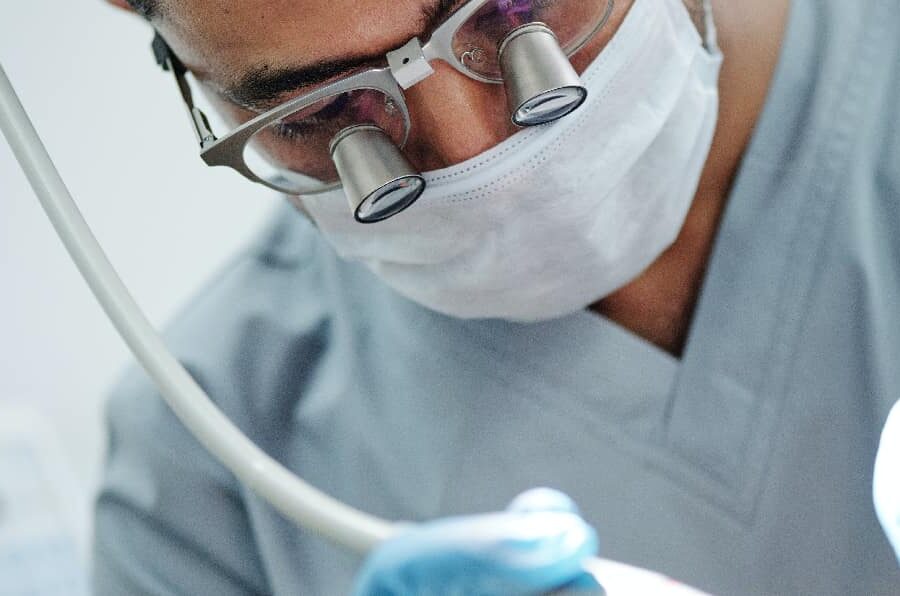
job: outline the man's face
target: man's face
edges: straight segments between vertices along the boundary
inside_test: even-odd
[[[234,125],[335,77],[335,72],[356,62],[372,62],[414,37],[427,38],[443,15],[465,2],[441,0],[249,0],[227,4],[216,0],[167,0],[163,16],[154,22],[179,58],[197,78],[218,108]],[[435,74],[405,92],[413,127],[404,153],[422,171],[448,166],[469,159],[507,138],[517,129],[511,124],[503,85],[486,84],[467,77],[446,64],[434,61]],[[634,0],[616,0],[612,19],[590,43],[572,58],[577,71],[582,72],[614,35]]]

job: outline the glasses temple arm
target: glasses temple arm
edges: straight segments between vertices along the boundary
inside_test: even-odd
[[[163,70],[172,72],[189,114],[196,136],[201,148],[205,148],[207,144],[214,142],[216,138],[212,131],[206,115],[194,104],[192,92],[186,78],[186,68],[174,54],[158,32],[154,37],[152,44],[153,52],[157,63]]]

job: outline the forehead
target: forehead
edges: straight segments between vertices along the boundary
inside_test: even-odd
[[[177,0],[167,3],[165,16],[158,26],[177,55],[197,76],[224,84],[231,82],[249,69],[262,67],[281,68],[325,60],[365,54],[381,50],[387,51],[419,33],[425,21],[425,10],[436,4],[437,0],[243,0],[239,2],[223,2],[219,0]]]

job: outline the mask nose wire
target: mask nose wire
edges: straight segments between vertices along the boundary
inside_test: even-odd
[[[587,98],[587,91],[551,29],[545,23],[532,22],[509,31],[497,48],[512,121],[519,126],[534,126],[558,120],[580,107]],[[414,203],[426,189],[425,179],[411,164],[385,131],[372,123],[361,123],[342,129],[331,141],[329,150],[355,219],[361,223],[374,223],[392,217]],[[391,73],[401,88],[408,89],[435,73],[418,38],[413,38],[403,46],[386,54]]]

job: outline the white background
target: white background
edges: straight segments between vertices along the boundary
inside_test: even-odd
[[[228,170],[207,168],[200,161],[188,120],[171,77],[157,69],[148,46],[152,35],[146,23],[98,1],[30,0],[26,2],[4,2],[0,8],[0,59],[89,223],[135,296],[157,326],[165,323],[218,266],[243,245],[260,226],[280,198]],[[103,399],[131,356],[98,307],[53,232],[4,141],[0,140],[0,413],[13,402],[37,409],[60,441],[64,466],[74,479],[72,498],[81,546],[88,544],[90,501],[101,471]]]

